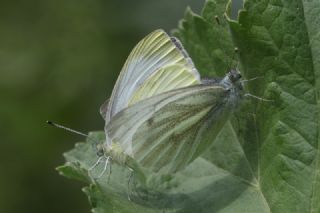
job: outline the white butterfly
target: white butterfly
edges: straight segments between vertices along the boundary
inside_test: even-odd
[[[237,70],[231,70],[221,81],[201,81],[200,76],[191,59],[178,40],[169,36],[162,30],[156,30],[140,41],[132,51],[122,69],[112,93],[110,100],[103,104],[100,111],[106,123],[105,125],[106,141],[103,147],[103,151],[109,153],[118,153],[119,156],[124,155],[129,156],[141,165],[155,172],[173,173],[182,169],[205,151],[210,145],[228,118],[231,112],[238,106],[241,99],[243,86],[240,80],[241,76]]]

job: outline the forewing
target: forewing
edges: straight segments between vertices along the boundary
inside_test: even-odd
[[[223,124],[225,119],[224,106],[226,104],[228,91],[218,85],[197,85],[190,87],[179,89],[151,97],[140,102],[118,113],[106,127],[108,135],[113,142],[120,144],[125,153],[131,156],[145,167],[149,167],[152,171],[175,172],[182,168],[194,159],[203,149],[208,142],[206,135],[216,134],[219,130],[208,131],[208,129],[216,129],[211,127],[215,126],[218,130]]]
[[[179,88],[181,88],[197,84],[200,84],[200,81],[189,71],[189,67],[183,66],[178,64],[174,64],[161,68],[156,72],[151,75],[134,93],[130,99],[129,106],[139,101],[159,94],[165,92]]]
[[[156,30],[147,36],[137,44],[130,54],[122,69],[112,93],[105,118],[107,124],[113,116],[118,112],[127,107],[135,91],[154,73],[165,67],[172,65],[181,65],[187,68],[188,71],[200,82],[199,74],[195,68],[190,58],[177,39],[171,38],[162,30]]]

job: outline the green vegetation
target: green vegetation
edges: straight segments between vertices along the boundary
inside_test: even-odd
[[[203,76],[222,76],[231,64],[234,47],[238,47],[241,70],[246,79],[263,75],[263,79],[246,83],[248,92],[264,98],[274,100],[270,102],[261,102],[254,99],[246,101],[241,110],[234,115],[215,140],[212,147],[184,170],[173,175],[165,176],[156,174],[147,176],[146,187],[133,179],[137,185],[131,184],[127,186],[130,173],[128,169],[113,163],[109,182],[106,176],[93,182],[88,176],[87,170],[97,159],[91,140],[77,144],[74,149],[65,154],[67,163],[57,169],[65,176],[82,181],[91,185],[84,189],[95,212],[246,212],[320,212],[320,175],[318,137],[319,125],[318,104],[320,61],[318,55],[320,48],[320,15],[320,3],[316,1],[271,1],[265,0],[259,1],[249,0],[245,2],[244,9],[240,11],[238,21],[222,18],[226,8],[230,11],[230,5],[226,5],[224,0],[207,0],[201,15],[196,15],[189,9],[174,34],[179,37]],[[92,138],[103,142],[103,132],[90,133]],[[127,199],[129,193],[131,201]],[[217,15],[220,21],[215,20]]]

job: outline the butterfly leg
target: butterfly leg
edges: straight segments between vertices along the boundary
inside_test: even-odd
[[[102,157],[99,157],[97,161],[88,169],[88,174],[91,179],[94,180],[94,177],[92,177],[91,172],[91,171],[99,165],[101,161],[104,157],[105,156],[100,156]]]
[[[111,156],[106,156],[108,157],[104,156],[105,159],[106,157],[106,159],[103,170],[101,172],[97,177],[96,179],[100,179],[104,174],[107,169],[109,162],[109,161],[111,158]]]
[[[109,172],[107,181],[109,184],[111,174],[112,172],[112,157],[110,156],[106,156],[107,159],[109,157],[110,158],[109,167]]]
[[[134,170],[128,167],[130,171],[130,173],[128,181],[127,196],[129,201],[131,201],[130,194],[131,194],[130,187],[131,179],[133,178],[134,174]]]
[[[243,83],[251,81],[262,78],[265,78],[262,76],[258,76],[250,79],[241,80],[242,84]]]
[[[265,99],[262,98],[251,94],[249,93],[244,94],[245,97],[249,97],[254,98],[261,101],[272,102],[273,102],[273,100]]]

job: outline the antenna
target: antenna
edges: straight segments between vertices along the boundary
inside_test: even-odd
[[[80,135],[86,137],[88,137],[88,135],[79,131],[69,128],[53,122],[48,120],[47,119],[46,123],[54,127],[66,130],[67,131]]]
[[[93,144],[95,148],[97,151],[98,153],[97,146],[99,143],[98,141],[90,137],[89,135],[79,131],[72,129],[56,123],[49,120],[47,120],[46,123],[52,126],[57,128],[67,130],[65,131],[71,132],[75,134],[80,135],[85,137],[94,143],[95,144]]]
[[[238,47],[235,47],[234,50],[231,60],[230,64],[228,65],[226,73],[227,71],[227,74],[230,70],[232,66],[233,61],[235,57],[235,53],[236,55],[239,51]]]

